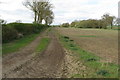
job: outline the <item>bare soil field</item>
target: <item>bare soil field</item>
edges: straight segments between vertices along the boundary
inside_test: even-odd
[[[57,31],[62,35],[67,36],[74,40],[76,44],[78,44],[80,47],[81,48],[87,51],[94,53],[96,55],[101,57],[103,62],[118,63],[118,31],[116,30],[105,30],[101,29],[103,30],[93,29],[87,29],[71,28],[56,28]]]

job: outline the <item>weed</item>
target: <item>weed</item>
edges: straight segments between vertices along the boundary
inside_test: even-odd
[[[91,59],[87,59],[87,61],[97,61],[97,59],[93,58],[89,58]]]
[[[72,44],[69,44],[70,47],[76,47]]]
[[[109,72],[105,70],[101,70],[97,72],[97,75],[100,75],[105,76],[109,74]]]
[[[70,40],[72,42],[75,40]]]
[[[69,39],[69,37],[65,36],[64,37],[65,39]]]

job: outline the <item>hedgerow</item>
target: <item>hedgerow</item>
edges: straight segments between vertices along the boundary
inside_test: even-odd
[[[48,25],[38,24],[23,23],[22,23],[12,23],[4,25],[2,27],[2,41],[3,43],[12,41],[16,39],[17,39],[18,35],[18,34],[22,34],[23,36],[32,34],[37,33],[39,33],[44,29],[48,27]]]

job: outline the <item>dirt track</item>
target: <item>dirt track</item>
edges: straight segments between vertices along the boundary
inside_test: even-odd
[[[42,77],[49,78],[61,77],[63,76],[62,71],[62,64],[64,59],[65,53],[64,55],[64,51],[58,41],[54,34],[51,32],[50,31],[49,36],[51,39],[51,41],[45,51],[35,56],[34,51],[38,44],[41,38],[41,36],[40,36],[30,44],[23,49],[17,52],[13,53],[10,54],[3,57],[3,78],[44,78]],[[43,36],[46,34],[44,33],[42,36]]]

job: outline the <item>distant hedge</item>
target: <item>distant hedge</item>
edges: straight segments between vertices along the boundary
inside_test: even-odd
[[[21,23],[12,23],[4,25],[2,27],[2,42],[4,43],[9,42],[13,40],[17,39],[19,33],[20,34],[25,35],[29,35],[34,33],[38,33],[42,31],[44,29],[48,27],[49,27],[49,26],[41,24],[35,24]]]

